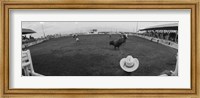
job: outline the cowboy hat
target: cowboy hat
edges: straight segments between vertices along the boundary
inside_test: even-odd
[[[139,62],[137,58],[134,58],[130,55],[129,54],[126,58],[122,58],[120,61],[120,66],[124,71],[128,72],[132,72],[136,70],[139,66]]]

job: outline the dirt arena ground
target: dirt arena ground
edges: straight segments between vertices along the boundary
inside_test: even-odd
[[[112,35],[111,39],[108,35],[82,35],[78,37],[81,40],[77,43],[71,36],[54,39],[49,40],[40,44],[30,47],[29,48],[31,52],[32,59],[35,72],[48,76],[156,76],[165,70],[175,70],[176,58],[175,56],[178,50],[144,39],[134,36],[129,36],[125,44],[122,45],[119,50],[114,50],[113,46],[109,46],[109,41],[120,38],[120,35]],[[118,62],[123,58],[128,55],[132,55],[134,58],[138,58],[139,62],[139,68],[135,71],[131,73],[128,73],[122,70]]]

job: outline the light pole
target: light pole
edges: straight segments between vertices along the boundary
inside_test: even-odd
[[[136,34],[138,30],[138,22],[137,20],[136,29]]]
[[[76,22],[75,23],[76,28],[75,26],[76,30],[76,35],[79,31],[78,24],[80,23]]]
[[[44,33],[44,39],[45,37],[44,26],[43,27],[44,22],[40,22],[41,26],[42,24],[43,35]]]

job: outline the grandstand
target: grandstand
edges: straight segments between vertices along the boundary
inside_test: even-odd
[[[158,42],[162,44],[167,45],[174,48],[178,49],[178,23],[172,23],[174,24],[170,24],[158,25],[145,28],[139,30],[138,35],[142,35],[139,37],[142,37],[148,39],[152,41]]]

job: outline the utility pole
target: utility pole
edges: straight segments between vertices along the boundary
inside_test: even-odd
[[[45,37],[44,26],[43,27],[44,22],[40,22],[41,26],[42,24],[43,35],[44,33],[44,39]]]
[[[136,29],[136,34],[138,30],[138,22],[137,20]]]

